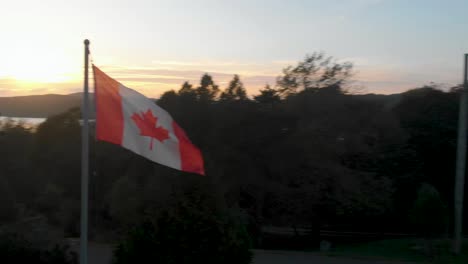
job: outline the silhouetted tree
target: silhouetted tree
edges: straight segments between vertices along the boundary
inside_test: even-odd
[[[270,85],[267,84],[264,89],[262,89],[260,90],[260,94],[256,96],[254,96],[255,101],[259,102],[258,103],[270,105],[280,102],[281,98],[278,91],[274,89],[271,88]]]
[[[225,101],[240,101],[247,100],[247,94],[242,82],[241,83],[239,76],[235,74],[233,78],[230,82],[228,86],[224,92],[223,91],[220,97],[220,100]]]
[[[414,188],[418,188],[419,183],[424,182],[431,184],[437,188],[443,200],[447,201],[452,198],[454,177],[446,177],[445,175],[455,175],[455,163],[457,124],[459,98],[459,94],[455,91],[449,93],[438,90],[433,87],[423,87],[423,88],[411,90],[402,94],[400,101],[393,110],[398,117],[402,128],[409,133],[406,143],[406,147],[414,152],[413,163],[406,166],[413,169],[412,178],[401,178],[401,189],[405,189],[404,185],[413,187],[407,190],[408,195],[399,195],[407,199],[414,200]]]
[[[336,62],[322,54],[315,53],[294,67],[287,68],[274,88],[267,86],[254,98],[256,103],[246,100],[245,90],[238,76],[234,77],[218,101],[219,88],[208,73],[201,77],[200,86],[195,88],[186,81],[178,91],[167,91],[156,103],[167,110],[187,133],[194,144],[200,147],[204,157],[207,177],[194,176],[155,164],[118,146],[91,140],[90,159],[91,166],[90,205],[91,236],[98,235],[113,238],[122,231],[150,216],[158,217],[158,211],[169,209],[175,190],[181,190],[204,183],[211,187],[198,190],[203,194],[218,193],[213,200],[238,213],[248,223],[251,234],[261,237],[261,226],[266,225],[319,227],[338,225],[349,230],[363,230],[413,232],[409,214],[419,186],[426,181],[440,192],[440,199],[443,204],[451,204],[453,185],[454,168],[459,89],[446,92],[428,87],[394,95],[352,95],[342,91],[351,73],[351,65]],[[48,223],[65,231],[66,236],[78,235],[79,226],[79,193],[81,136],[80,109],[74,109],[51,117],[35,128],[4,121],[0,126],[0,203],[5,212],[0,215],[0,221],[9,222],[33,216],[45,217]],[[190,204],[195,213],[202,206],[191,193],[177,194],[181,204]]]
[[[187,81],[185,82],[184,82],[182,86],[178,92],[179,95],[190,94],[194,92],[192,85]]]
[[[196,92],[197,98],[200,102],[209,102],[215,100],[219,92],[219,90],[218,85],[215,84],[212,78],[212,76],[206,73],[202,77],[200,82],[200,86],[196,88]]]
[[[178,101],[178,94],[173,90],[169,90],[171,91],[167,91],[162,94],[158,101],[158,104],[163,105],[176,105]]]
[[[447,217],[446,208],[441,199],[438,191],[431,184],[423,183],[418,191],[417,198],[414,202],[411,214],[411,218],[416,230],[426,238],[432,238],[436,235],[443,233],[447,231],[446,227],[448,218]]]
[[[326,57],[324,53],[314,53],[311,55],[307,55],[304,60],[298,63],[295,67],[291,66],[283,69],[283,75],[277,78],[277,85],[279,93],[286,95],[293,94],[303,90],[318,89],[328,87],[342,87],[349,78],[351,77],[353,64],[349,62],[340,63],[335,61],[332,57]]]

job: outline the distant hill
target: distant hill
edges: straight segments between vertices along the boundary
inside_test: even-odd
[[[81,105],[81,94],[62,95],[52,94],[45,95],[35,95],[11,97],[0,97],[0,116],[19,117],[36,117],[43,118],[66,111],[70,109]]]
[[[386,109],[390,109],[394,107],[399,103],[401,99],[403,94],[405,94],[405,92],[403,93],[386,95],[380,94],[371,94],[353,95],[364,101],[372,101],[378,104],[380,104]]]
[[[81,106],[82,93],[72,93],[74,94],[62,95],[52,94],[9,97],[0,97],[0,116],[17,117],[44,118],[64,112],[72,108]],[[362,95],[352,95],[359,98],[364,101],[373,101],[387,108],[393,108],[399,101],[402,94],[383,95],[379,94],[366,94]],[[91,108],[92,113],[94,108],[93,100],[93,94],[90,94],[91,104],[90,108]]]

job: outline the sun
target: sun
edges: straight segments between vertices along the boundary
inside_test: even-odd
[[[24,48],[13,48],[6,56],[5,60],[0,62],[2,70],[0,72],[1,77],[12,79],[20,83],[55,83],[66,82],[74,79],[74,75],[76,74],[76,70],[70,58],[65,53],[51,51],[47,52]]]

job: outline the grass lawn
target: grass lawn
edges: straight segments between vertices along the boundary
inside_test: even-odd
[[[425,240],[419,239],[394,239],[392,240],[386,240],[346,246],[339,246],[330,252],[330,256],[343,256],[361,258],[367,258],[387,260],[419,262],[423,263],[446,264],[451,264],[468,263],[468,240],[464,241],[462,254],[455,256],[451,253],[452,240],[443,240],[441,239],[433,241],[433,256],[429,256],[424,253]]]

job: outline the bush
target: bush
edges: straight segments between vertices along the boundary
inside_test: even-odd
[[[32,247],[31,243],[18,235],[12,234],[0,234],[0,263],[5,264],[30,263],[43,264],[78,264],[76,254],[69,254],[68,247],[56,245],[53,249],[47,250],[43,250]]]
[[[443,233],[447,231],[447,213],[446,208],[441,199],[438,191],[432,185],[428,184],[422,184],[418,192],[417,198],[414,204],[411,216],[411,219],[416,228],[419,232],[422,235],[426,238],[430,238]]]
[[[252,257],[250,240],[244,226],[227,214],[217,215],[208,214],[182,206],[176,213],[165,212],[153,221],[147,221],[130,232],[124,240],[120,242],[114,253],[114,264],[140,263],[177,264],[193,263],[216,264],[222,263],[229,264],[246,264],[251,262]]]

